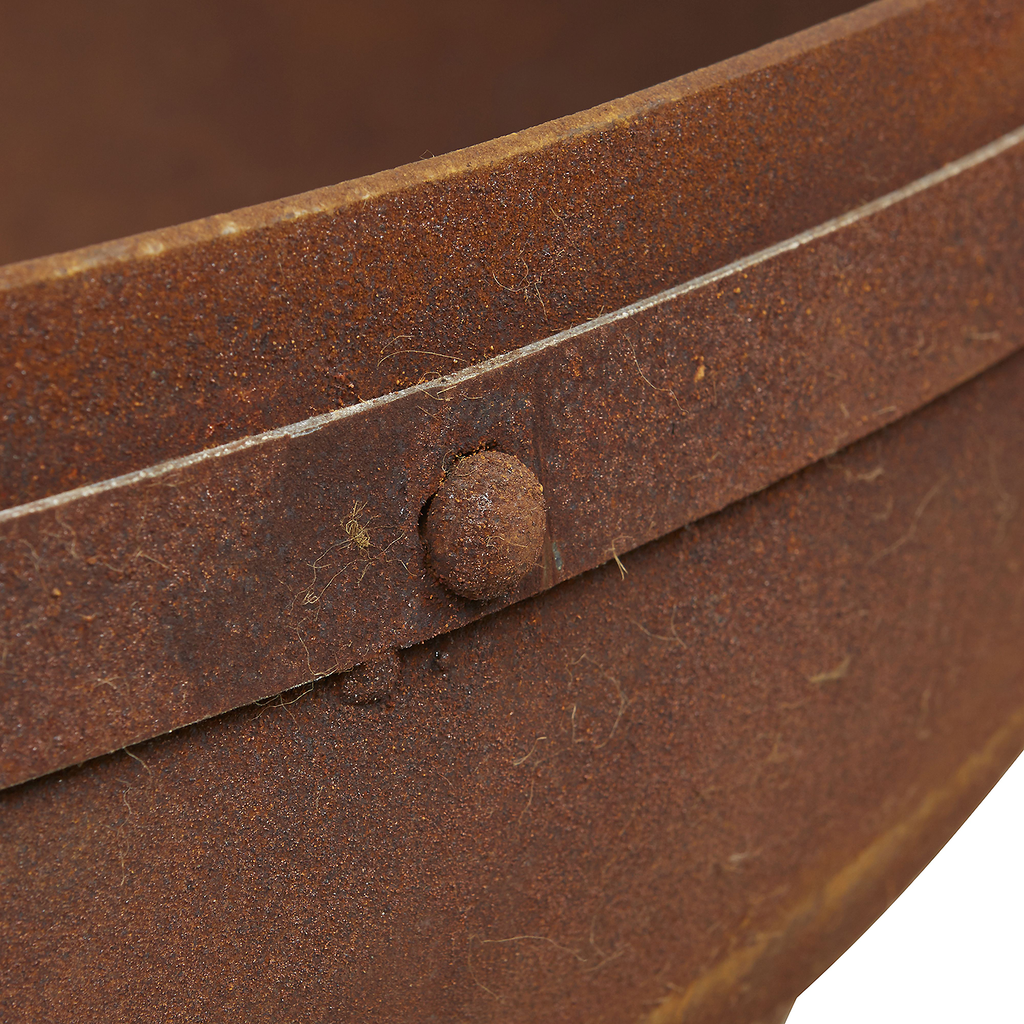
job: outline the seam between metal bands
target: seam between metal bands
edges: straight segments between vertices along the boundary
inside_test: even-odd
[[[830,220],[700,276],[520,348],[424,384],[419,384],[295,423],[197,452],[0,511],[0,524],[96,495],[151,480],[209,461],[281,440],[309,435],[347,417],[364,415],[409,395],[452,388],[554,346],[654,308],[738,274],[767,261],[828,236],[970,170],[1024,143],[1024,125],[988,144],[904,186]]]

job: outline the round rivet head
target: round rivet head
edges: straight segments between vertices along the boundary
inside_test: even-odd
[[[493,600],[513,589],[539,560],[546,529],[546,518],[542,487],[534,474],[515,457],[495,451],[482,451],[457,460],[428,505],[421,530],[429,567],[447,589],[459,595],[477,601]]]

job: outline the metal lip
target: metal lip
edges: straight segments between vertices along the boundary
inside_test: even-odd
[[[283,198],[72,250],[0,266],[0,293],[40,282],[69,277],[116,263],[157,257],[178,249],[260,230],[282,223],[334,212],[391,193],[464,174],[469,169],[486,168],[534,153],[568,137],[593,135],[655,109],[720,86],[829,43],[865,32],[882,22],[924,6],[927,0],[879,0],[720,62],[614,100],[524,130],[447,153]]]

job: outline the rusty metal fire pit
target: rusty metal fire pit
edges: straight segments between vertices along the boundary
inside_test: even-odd
[[[770,1022],[875,919],[944,843],[1024,746],[1024,353],[1024,8],[1010,0],[886,0],[854,11],[821,2],[773,19],[767,5],[741,2],[704,18],[681,6],[446,6],[428,22],[417,6],[300,5],[286,15],[223,4],[105,15],[74,7],[13,18],[4,73],[11,89],[43,29],[68,48],[37,89],[8,106],[9,165],[2,296],[0,511],[0,1020]],[[399,169],[51,257],[40,254],[402,162]],[[628,91],[622,99],[440,157],[400,145],[444,151]],[[103,75],[84,63],[88,39],[121,55]],[[636,93],[640,86],[752,47],[751,51]],[[181,51],[196,63],[188,83],[170,56]],[[70,163],[55,149],[59,137],[80,145]],[[76,102],[101,112],[82,130]]]

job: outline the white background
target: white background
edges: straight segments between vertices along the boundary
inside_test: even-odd
[[[965,824],[883,916],[797,1000],[787,1024],[1024,1024],[1024,756],[1018,759]]]

